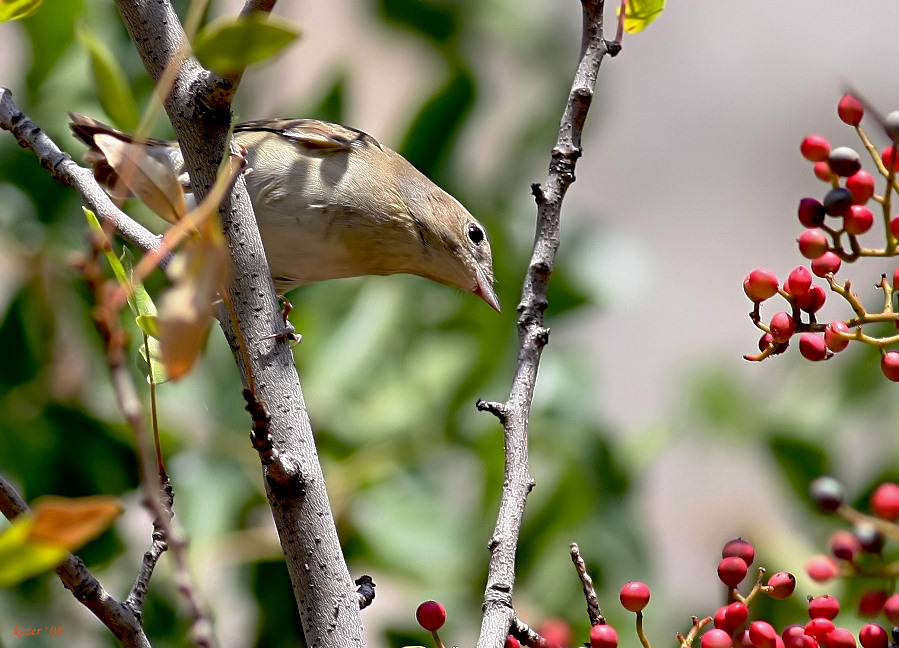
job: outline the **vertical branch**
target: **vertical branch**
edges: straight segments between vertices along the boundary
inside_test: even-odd
[[[544,312],[548,306],[547,289],[559,244],[561,206],[566,191],[575,178],[574,173],[577,159],[581,156],[581,135],[602,59],[606,53],[618,53],[618,43],[607,43],[602,37],[603,0],[582,0],[583,24],[580,59],[552,153],[548,174],[543,185],[535,184],[532,188],[538,211],[534,248],[524,282],[518,313],[519,352],[509,398],[505,403],[478,401],[478,408],[495,414],[504,426],[505,450],[504,485],[496,527],[489,544],[491,555],[484,604],[484,615],[477,648],[501,646],[515,617],[512,602],[516,550],[527,496],[535,484],[528,471],[528,421],[541,352],[548,341],[549,329],[544,326]]]

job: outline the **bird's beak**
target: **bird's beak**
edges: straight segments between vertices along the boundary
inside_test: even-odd
[[[480,268],[477,269],[477,287],[472,291],[489,305],[498,312],[501,312],[501,307],[497,296],[491,282]]]

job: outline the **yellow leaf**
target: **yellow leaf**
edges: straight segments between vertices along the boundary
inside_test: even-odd
[[[61,546],[36,542],[29,537],[35,521],[32,513],[18,517],[12,521],[11,526],[0,533],[0,587],[10,587],[18,584],[27,579],[52,570],[64,560],[67,554],[66,550]]]
[[[122,509],[115,498],[100,496],[76,498],[68,498],[53,496],[38,498],[33,507],[34,523],[28,536],[31,541],[58,546],[70,551],[77,549],[99,535],[109,527],[116,516],[120,514]]]
[[[41,6],[44,0],[0,0],[0,22],[24,19],[34,14]]]
[[[644,30],[648,25],[656,19],[663,10],[665,6],[665,0],[627,0],[625,15],[624,28],[627,33],[637,33]],[[616,15],[620,16],[620,5]]]

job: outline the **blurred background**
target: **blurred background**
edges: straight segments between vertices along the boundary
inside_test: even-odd
[[[559,617],[573,625],[575,645],[586,640],[588,621],[567,545],[578,541],[624,646],[638,644],[616,599],[623,582],[645,579],[654,589],[646,620],[651,638],[663,642],[724,600],[714,572],[724,542],[740,534],[756,543],[758,561],[772,571],[791,570],[801,578],[796,597],[769,612],[786,623],[803,619],[804,595],[826,592],[801,573],[806,558],[823,551],[834,523],[815,514],[804,495],[809,480],[823,472],[837,475],[860,501],[884,478],[898,478],[895,388],[879,372],[877,353],[852,346],[829,362],[811,365],[795,350],[756,366],[741,359],[758,344],[740,281],[754,267],[769,267],[782,278],[803,261],[796,249],[798,200],[825,193],[797,149],[805,134],[820,133],[835,145],[859,146],[855,133],[836,118],[836,103],[851,86],[886,113],[899,107],[895,37],[899,5],[891,0],[725,3],[675,2],[642,34],[625,36],[622,54],[603,63],[574,184],[564,204],[562,246],[550,289],[550,343],[543,356],[531,429],[531,472],[538,483],[528,502],[518,561],[515,609],[532,626]],[[496,0],[311,0],[278,5],[277,12],[302,26],[302,39],[273,62],[247,72],[234,107],[238,119],[312,116],[361,128],[400,152],[467,206],[490,230],[503,313],[499,316],[472,296],[413,277],[365,278],[314,285],[292,292],[294,324],[304,337],[294,352],[352,573],[373,575],[378,599],[364,617],[371,647],[429,643],[412,616],[419,601],[438,598],[450,611],[444,641],[471,646],[478,632],[490,537],[502,487],[502,430],[492,417],[475,411],[476,398],[505,400],[516,357],[515,309],[533,235],[535,211],[529,185],[543,180],[581,41],[579,3]],[[124,599],[149,538],[150,525],[137,494],[133,442],[111,394],[99,341],[89,319],[89,296],[69,259],[88,248],[80,201],[4,134],[0,139],[0,467],[26,497],[114,493],[128,506],[113,529],[79,553],[114,596]],[[186,380],[160,388],[162,434],[176,493],[176,519],[190,534],[193,568],[224,646],[297,646],[300,625],[261,484],[233,362],[219,331],[213,327],[203,361]],[[67,133],[67,109],[112,121],[98,104],[87,51],[75,36],[75,23],[98,35],[122,64],[141,108],[151,102],[150,84],[111,3],[48,0],[38,15],[0,28],[1,80],[24,110],[77,159],[84,152]],[[70,647],[114,645],[106,630],[49,574],[0,593],[0,633],[18,626],[62,625]],[[165,557],[156,573],[144,619],[154,646],[184,646],[188,620]],[[894,263],[861,262],[839,272],[872,307],[882,298],[872,286]],[[822,320],[848,317],[849,309],[830,296]],[[235,12],[241,2],[211,2],[209,17]],[[135,214],[157,232],[163,226],[135,206]],[[614,34],[613,7],[607,7],[607,34]],[[880,146],[886,138],[869,124],[868,131]]]

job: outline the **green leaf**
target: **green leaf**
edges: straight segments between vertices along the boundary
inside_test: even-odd
[[[204,27],[197,36],[194,43],[194,53],[204,66],[220,74],[231,74],[241,71],[248,65],[270,58],[297,38],[300,32],[299,28],[290,22],[274,16],[265,16],[254,13],[244,17],[219,19]]]
[[[0,587],[10,587],[18,584],[27,579],[52,570],[65,559],[67,551],[61,546],[31,540],[29,536],[35,521],[33,515],[22,515],[14,520],[9,528],[0,533]]]
[[[628,0],[625,13],[624,30],[629,33],[637,33],[644,30],[648,25],[656,19],[663,10],[665,6],[665,0]],[[616,15],[620,15],[620,6]]]
[[[809,502],[808,493],[808,487],[812,480],[830,472],[828,456],[818,444],[793,438],[787,433],[780,434],[774,433],[770,439],[770,451],[781,468],[785,478],[800,499]]]
[[[406,27],[430,38],[439,43],[447,42],[460,28],[460,11],[447,3],[424,0],[378,0],[380,15],[386,20]]]
[[[0,22],[19,20],[26,18],[36,13],[42,4],[44,0],[0,0]]]
[[[84,25],[80,24],[76,27],[76,37],[90,55],[93,76],[101,106],[119,128],[131,131],[139,126],[139,113],[135,99],[124,71],[107,45]]]

